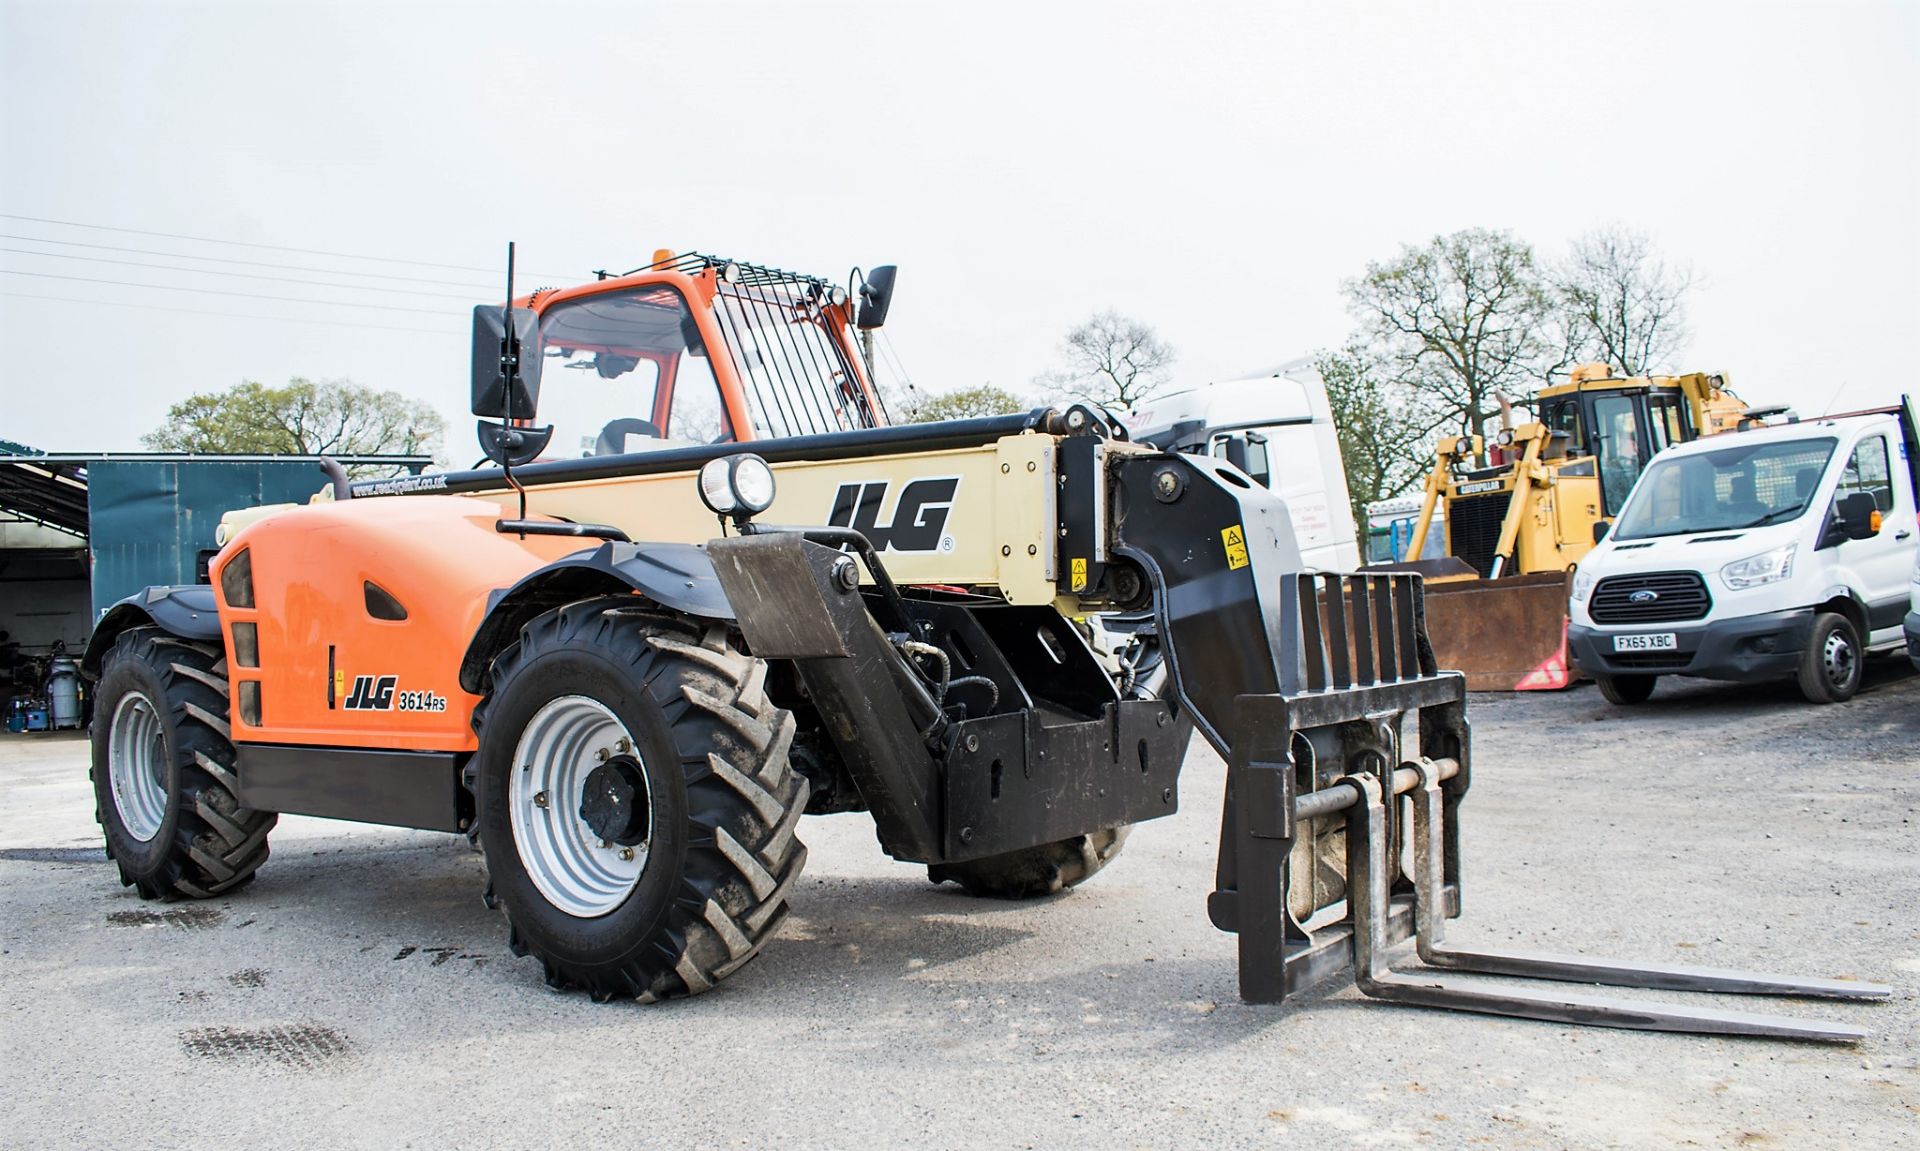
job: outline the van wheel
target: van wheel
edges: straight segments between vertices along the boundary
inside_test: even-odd
[[[1817,614],[1797,675],[1799,689],[1807,700],[1816,703],[1842,702],[1853,697],[1859,689],[1863,670],[1863,655],[1857,631],[1846,617],[1837,613],[1823,612]]]
[[[1613,704],[1625,706],[1643,703],[1652,695],[1659,677],[1655,675],[1623,675],[1614,677],[1600,676],[1593,677],[1603,696]]]

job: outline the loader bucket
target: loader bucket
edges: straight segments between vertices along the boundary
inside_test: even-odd
[[[1563,571],[1493,579],[1468,579],[1429,583],[1426,588],[1426,622],[1439,666],[1464,672],[1469,691],[1555,690],[1567,687],[1580,676],[1569,661],[1566,644],[1567,606],[1570,575]]]

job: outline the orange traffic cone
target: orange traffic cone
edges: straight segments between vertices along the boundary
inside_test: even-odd
[[[1563,621],[1562,637],[1555,652],[1533,669],[1514,686],[1515,691],[1560,690],[1569,686],[1571,678],[1567,653],[1567,623]]]

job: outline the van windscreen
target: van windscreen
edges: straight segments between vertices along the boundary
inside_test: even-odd
[[[1834,437],[1732,444],[1713,450],[1655,459],[1640,478],[1614,532],[1615,539],[1633,539],[1749,528],[1790,521],[1805,512],[1836,446]]]

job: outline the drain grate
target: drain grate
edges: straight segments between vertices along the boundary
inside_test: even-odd
[[[298,1070],[316,1070],[350,1056],[353,1050],[350,1040],[335,1028],[312,1024],[295,1024],[246,1029],[229,1027],[196,1028],[180,1033],[182,1048],[192,1057],[234,1063],[270,1063]]]
[[[139,909],[112,912],[107,915],[108,922],[116,926],[142,927],[169,926],[185,930],[206,930],[224,921],[225,913],[217,909],[195,906],[185,906],[162,911]]]

